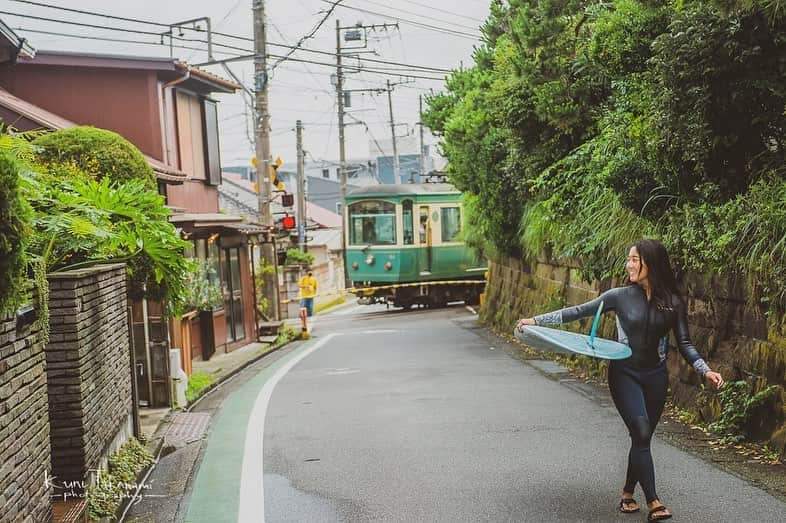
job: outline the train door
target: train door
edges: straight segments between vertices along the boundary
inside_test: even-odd
[[[430,275],[432,270],[432,230],[429,215],[430,210],[428,206],[419,206],[419,230],[418,239],[420,248],[419,251],[419,266],[421,275]]]

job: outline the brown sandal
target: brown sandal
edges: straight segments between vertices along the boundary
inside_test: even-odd
[[[635,499],[631,498],[629,499],[621,498],[619,505],[619,511],[626,514],[631,513],[636,513],[640,511],[640,508],[637,503]],[[628,509],[627,507],[632,504],[636,504],[637,506],[635,509]]]
[[[649,509],[648,517],[648,521],[659,521],[669,519],[672,517],[672,514],[662,514],[658,515],[659,512],[665,512],[667,509],[665,505],[660,505],[650,510]]]

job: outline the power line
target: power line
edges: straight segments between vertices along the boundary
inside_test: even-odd
[[[19,13],[0,11],[0,14],[51,22],[112,31],[116,31],[162,37],[162,33],[138,29],[134,29],[87,23],[69,20],[62,20]],[[17,2],[82,14],[137,23],[154,25],[168,28],[172,26],[166,24],[133,18],[123,17],[77,9],[61,7],[28,0],[11,0]],[[412,69],[418,69],[429,72],[451,73],[450,70],[435,67],[401,63],[362,57],[356,57],[362,61],[387,65],[396,65]],[[302,41],[294,46],[279,43],[267,42],[271,46],[289,49],[285,56],[288,57],[296,51],[309,52],[333,57],[334,53],[302,47]],[[214,41],[213,45],[236,51],[254,53],[251,50],[229,44]],[[200,39],[188,38],[171,35],[171,37],[177,40],[204,44],[208,41]],[[241,39],[245,41],[254,41],[251,39],[212,31],[212,34]],[[52,32],[46,33],[42,31],[28,30],[30,32],[38,32],[60,36],[78,37],[77,35],[57,34]],[[185,27],[182,29],[204,32],[198,29]],[[176,46],[184,49],[200,50],[196,48]],[[98,38],[85,35],[80,35],[85,38]],[[333,6],[345,7],[337,2]],[[127,42],[131,43],[142,43],[140,42]]]
[[[388,14],[381,13],[357,7],[345,5],[341,5],[337,6],[342,8],[379,16],[401,22],[410,25],[423,28],[461,38],[470,39],[476,41],[480,39],[480,35],[472,34],[432,25],[414,21]],[[329,3],[329,0],[320,0],[324,2]]]
[[[62,20],[37,16],[33,15],[0,11],[1,14],[36,20],[76,26],[112,31],[152,36],[159,38],[163,37],[162,33],[138,29],[134,29],[79,22],[71,20]],[[180,41],[200,43],[208,43],[206,40],[182,37],[173,35],[167,35],[172,39]],[[248,52],[252,52],[244,48],[218,42],[214,42],[214,45],[237,51]],[[89,39],[94,37],[87,35],[81,35],[85,38]],[[189,48],[199,50],[198,48]]]
[[[367,72],[370,74],[375,74],[438,81],[444,81],[445,77],[424,76],[411,73],[412,69],[400,68],[384,68],[380,67],[368,68],[360,66],[347,65],[343,67],[353,72]],[[215,60],[195,65],[198,67],[252,59],[255,55],[245,55],[223,60]],[[334,68],[336,64],[304,59],[290,57],[289,61],[306,63]],[[268,54],[268,56],[275,58],[279,58],[283,55]]]
[[[158,46],[167,45],[160,42],[150,42],[138,40],[93,36],[87,36],[83,34],[77,34],[31,29],[20,27],[15,27],[14,30],[24,32],[72,38],[124,43],[143,45],[151,45]],[[177,44],[173,44],[172,47],[183,49],[199,51],[203,51],[205,49]],[[220,53],[235,57],[244,56],[239,54],[223,51],[216,51]]]
[[[323,17],[308,34],[302,37],[288,53],[273,64],[270,69],[272,73],[278,65],[288,59],[304,42],[312,37],[322,26],[342,0],[335,0],[332,4],[330,8]]]
[[[274,29],[279,35],[282,39],[286,39],[285,38],[282,32],[276,24],[271,20],[270,22]],[[318,81],[316,75],[310,70],[306,64],[302,64],[305,71],[313,78]],[[325,89],[320,89],[321,91],[326,93],[332,96],[333,93]],[[296,50],[293,46],[292,51],[293,52]],[[281,62],[279,61],[277,64]]]
[[[167,28],[171,28],[170,24],[134,18],[124,17],[99,12],[82,10],[37,2],[28,0],[10,0],[15,2],[33,5],[46,8],[76,13],[91,16],[100,17],[131,22],[135,23],[152,25]],[[212,31],[212,34],[249,42],[253,42],[253,38]],[[203,32],[200,28],[182,27],[182,29],[194,31]],[[27,16],[25,15],[16,15],[19,16]]]
[[[370,74],[374,74],[390,76],[395,76],[438,81],[444,81],[444,78],[417,75],[408,73],[403,69],[389,69],[377,68],[373,69],[354,66],[341,66],[344,68],[356,72],[366,72]],[[290,58],[291,61],[302,62],[334,68],[335,64],[292,58]],[[278,57],[275,55],[268,55],[274,57]]]
[[[10,0],[14,2],[32,5],[47,8],[54,9],[81,14],[96,16],[118,20],[127,21],[144,24],[161,26],[162,27],[169,27],[169,25],[158,22],[151,21],[105,14],[53,5],[27,0]]]
[[[457,27],[474,31],[478,28],[460,24],[439,18],[437,18],[414,12],[399,8],[394,8],[389,5],[382,4],[377,2],[373,0],[361,0],[367,3],[395,11],[395,12],[399,12],[429,20],[440,22],[455,26]]]
[[[356,58],[365,62],[378,63],[388,65],[398,65],[413,69],[421,69],[425,71],[449,73],[453,70],[427,66],[423,66],[398,62],[368,58],[357,56]],[[309,52],[324,55],[335,56],[335,53],[301,47],[299,51]],[[269,45],[276,47],[280,47],[289,48],[290,46],[268,42]],[[350,52],[343,55],[346,56],[350,56]]]
[[[452,16],[467,19],[479,23],[483,23],[483,20],[442,9],[430,6],[417,2],[410,0],[399,0],[406,3],[435,11],[451,15]]]

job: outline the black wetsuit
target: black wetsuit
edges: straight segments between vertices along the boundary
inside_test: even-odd
[[[608,371],[608,382],[613,400],[629,431],[632,442],[624,491],[632,494],[638,481],[641,485],[648,503],[657,498],[655,487],[654,470],[650,448],[650,441],[663,410],[668,386],[668,374],[665,362],[667,354],[669,331],[674,330],[678,348],[684,357],[701,375],[710,369],[693,345],[689,336],[685,303],[676,296],[670,305],[660,306],[648,300],[644,289],[635,284],[623,287],[613,288],[587,303],[536,316],[534,319],[538,325],[565,323],[593,316],[603,301],[603,311],[615,311],[617,318],[618,340],[630,346],[632,354],[628,359],[611,361]]]

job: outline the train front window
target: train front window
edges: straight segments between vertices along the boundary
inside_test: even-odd
[[[349,207],[350,245],[389,245],[396,244],[396,223],[395,204],[379,201],[369,201],[352,204]]]

